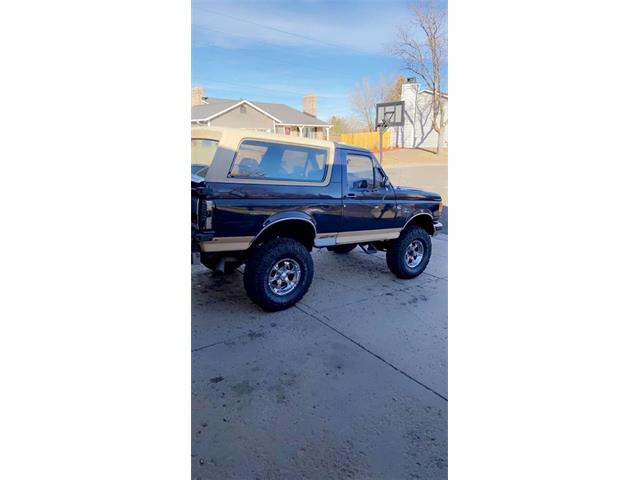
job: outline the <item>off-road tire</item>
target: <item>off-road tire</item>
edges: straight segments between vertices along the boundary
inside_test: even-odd
[[[425,269],[430,259],[432,248],[431,237],[423,228],[413,225],[404,229],[399,238],[390,242],[387,250],[386,257],[387,264],[391,272],[401,279],[409,279],[414,278],[421,274]],[[424,250],[423,256],[419,264],[412,268],[405,262],[405,254],[410,244],[416,240],[422,242]]]
[[[294,239],[283,237],[277,237],[267,241],[256,248],[247,261],[244,272],[244,284],[246,292],[250,299],[266,311],[272,312],[286,309],[296,304],[307,292],[312,282],[314,271],[313,261],[311,255],[304,245]],[[272,268],[279,260],[287,258],[295,260],[301,268],[300,278],[297,285],[291,292],[281,296],[277,295],[270,289],[268,279]]]
[[[208,257],[201,257],[200,263],[210,270],[215,272],[216,267],[219,259]],[[227,275],[230,274],[237,270],[242,264],[241,262],[225,262],[223,275]]]
[[[345,244],[343,245],[338,245],[330,247],[327,247],[329,251],[330,251],[337,254],[346,254],[350,252],[356,248],[358,244]]]

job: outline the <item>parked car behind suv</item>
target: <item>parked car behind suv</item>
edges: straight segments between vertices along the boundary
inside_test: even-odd
[[[375,156],[366,149],[327,141],[237,129],[194,127],[192,131],[192,176],[191,181],[192,263],[200,263],[215,271],[229,273],[245,263],[244,284],[248,296],[266,311],[275,311],[291,307],[303,297],[311,285],[314,269],[311,253],[313,248],[325,248],[337,254],[346,254],[360,245],[366,253],[386,252],[388,268],[401,279],[415,278],[425,270],[431,255],[431,237],[443,227],[438,221],[443,208],[440,194],[392,185]]]

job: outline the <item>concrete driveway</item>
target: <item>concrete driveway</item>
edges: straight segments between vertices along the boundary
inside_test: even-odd
[[[248,300],[244,292],[241,271],[225,277],[216,277],[203,267],[192,267],[192,477],[202,479],[325,479],[364,478],[391,479],[414,478],[436,479],[447,478],[447,235],[434,237],[432,259],[424,274],[413,280],[399,280],[388,271],[383,254],[367,255],[357,250],[343,257],[323,250],[314,252],[315,274],[312,287],[299,305],[283,312],[266,314]]]

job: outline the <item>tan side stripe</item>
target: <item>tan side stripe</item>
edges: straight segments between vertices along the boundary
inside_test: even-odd
[[[204,252],[239,251],[249,249],[250,244],[254,237],[248,236],[244,237],[217,237],[210,241],[205,241],[200,243],[201,250]]]
[[[336,244],[364,243],[365,242],[389,240],[398,238],[402,229],[400,228],[394,228],[392,229],[366,230],[359,231],[322,233],[317,235],[315,241],[328,240],[335,236]],[[255,237],[247,236],[242,237],[219,237],[215,238],[210,241],[204,241],[200,243],[201,251],[207,252],[242,251],[248,249]]]
[[[343,232],[338,233],[336,243],[341,244],[357,243],[386,240],[395,239],[399,237],[402,228],[394,228],[392,229],[366,230],[359,231]]]

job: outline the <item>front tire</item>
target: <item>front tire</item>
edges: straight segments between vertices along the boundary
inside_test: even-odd
[[[391,242],[386,254],[386,260],[389,268],[398,278],[405,279],[415,278],[424,271],[430,259],[432,248],[431,237],[423,228],[413,225],[406,228],[401,234],[399,238]]]
[[[314,269],[312,257],[304,245],[293,239],[282,237],[278,237],[267,241],[257,247],[248,260],[244,272],[244,286],[249,298],[266,311],[277,311],[286,309],[296,304],[307,292],[313,279]]]

